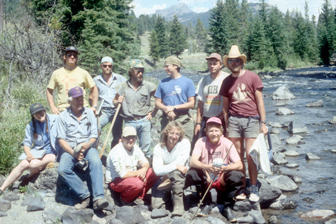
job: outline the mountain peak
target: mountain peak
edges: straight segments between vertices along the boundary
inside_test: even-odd
[[[179,3],[181,4],[173,5],[165,9],[159,10],[161,9],[157,9],[155,13],[157,15],[159,15],[169,20],[171,20],[172,19],[174,15],[180,16],[184,14],[191,13],[195,13],[184,3]]]

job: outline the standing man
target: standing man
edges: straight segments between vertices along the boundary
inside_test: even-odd
[[[214,188],[222,192],[224,192],[223,197],[219,197],[222,201],[225,207],[223,213],[227,220],[231,222],[236,221],[236,218],[233,213],[232,210],[234,203],[234,198],[238,190],[241,188],[243,175],[240,171],[242,168],[242,162],[232,142],[223,136],[223,129],[221,120],[216,117],[208,118],[206,125],[206,136],[199,139],[196,143],[190,162],[191,169],[187,172],[186,183],[186,187],[195,184],[200,184],[203,196],[211,182],[211,188]],[[199,215],[204,216],[211,212],[212,202],[210,191],[205,196],[203,203],[205,205]],[[219,159],[220,163],[214,161]]]
[[[197,115],[195,129],[195,136],[197,136],[197,139],[205,136],[206,134],[204,129],[207,120],[211,117],[218,117],[222,120],[224,130],[225,130],[225,126],[223,114],[223,97],[219,95],[219,93],[223,81],[229,74],[225,72],[221,71],[223,65],[221,56],[217,53],[213,53],[208,57],[206,58],[208,67],[210,74],[202,78],[198,84],[196,92],[198,101],[197,111]]]
[[[249,154],[250,149],[257,137],[259,133],[267,133],[265,110],[262,93],[263,85],[258,75],[250,71],[243,69],[247,59],[245,55],[241,54],[237,45],[233,45],[230,50],[229,54],[223,57],[224,65],[231,71],[231,75],[226,78],[223,82],[220,93],[224,98],[223,111],[229,139],[233,142],[243,162],[245,150],[248,164],[248,168],[251,184],[251,188],[250,201],[259,201],[259,196],[257,184],[257,177],[258,173],[257,168],[253,160]],[[244,190],[246,186],[246,181],[244,178],[243,192],[238,196],[242,198],[246,197]],[[245,163],[243,163],[243,173],[246,173]]]
[[[151,106],[151,97],[153,97],[156,89],[155,85],[147,81],[143,81],[144,67],[139,59],[132,59],[130,62],[130,69],[128,72],[130,79],[122,83],[115,87],[117,93],[113,102],[115,106],[119,103],[122,103],[121,110],[121,115],[125,120],[125,126],[131,126],[135,128],[138,135],[139,141],[139,146],[151,164],[151,160],[152,154],[150,150],[151,135],[150,131],[151,129],[151,119],[157,114],[157,109]]]
[[[96,112],[97,103],[98,99],[98,91],[92,78],[89,73],[85,70],[77,66],[78,56],[78,51],[75,47],[71,46],[65,49],[65,55],[63,56],[64,62],[64,67],[58,69],[54,71],[47,87],[46,93],[48,102],[53,114],[59,114],[70,106],[69,105],[67,98],[68,91],[72,88],[78,86],[83,90],[84,96],[83,94],[85,100],[85,88],[91,88],[89,99],[91,106],[92,111]],[[53,93],[57,87],[58,102],[58,106],[55,106],[54,100]],[[89,104],[85,101],[84,105],[85,107]]]
[[[175,120],[181,122],[185,131],[186,138],[191,142],[193,137],[194,129],[193,122],[189,113],[189,109],[194,108],[195,104],[195,97],[196,93],[194,84],[190,79],[185,77],[180,74],[180,68],[183,66],[180,60],[177,57],[171,56],[165,59],[164,69],[170,77],[162,79],[155,94],[156,99],[155,103],[157,108],[163,111],[161,122],[161,131],[165,128],[169,121]]]
[[[100,210],[108,206],[109,203],[104,199],[103,176],[102,164],[97,151],[93,146],[97,138],[97,121],[93,111],[87,108],[83,107],[84,98],[82,89],[79,87],[75,87],[70,89],[68,94],[70,107],[60,114],[57,128],[59,143],[64,150],[63,154],[61,156],[58,168],[58,172],[68,185],[80,198],[83,201],[75,206],[76,209],[86,209],[90,204],[90,193],[87,186],[77,175],[74,171],[75,167],[84,171],[88,169],[91,178],[93,197],[93,210]]]
[[[115,116],[116,108],[113,103],[113,99],[115,98],[116,93],[115,86],[121,83],[126,81],[126,78],[118,74],[112,72],[113,65],[113,61],[111,57],[103,57],[101,61],[101,65],[100,66],[103,72],[102,74],[98,76],[93,79],[98,89],[99,99],[104,101],[102,105],[101,111],[99,119],[99,130],[101,131],[107,123],[112,121],[113,117]],[[121,137],[123,120],[121,116],[118,114],[116,119],[112,130],[113,138],[111,146],[112,149],[116,145]]]
[[[143,153],[137,145],[135,145],[137,134],[135,128],[130,126],[125,126],[122,135],[122,141],[113,148],[108,155],[106,169],[106,181],[112,190],[120,193],[121,203],[125,205],[132,203],[137,204],[144,204],[143,199],[150,188],[158,181],[159,177],[156,176],[149,164]]]

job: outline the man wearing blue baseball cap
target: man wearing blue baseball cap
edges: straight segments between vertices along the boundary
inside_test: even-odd
[[[124,76],[112,72],[113,66],[113,59],[110,57],[103,57],[101,61],[101,65],[100,66],[102,70],[102,74],[98,76],[93,79],[98,89],[98,94],[99,100],[103,100],[102,108],[101,108],[99,116],[99,125],[98,129],[101,131],[107,123],[112,121],[113,117],[115,116],[116,108],[113,102],[114,97],[115,99],[116,91],[115,86],[127,80]],[[122,124],[123,120],[121,116],[117,115],[112,131],[113,137],[111,148],[112,148],[118,143],[121,138],[122,128]]]

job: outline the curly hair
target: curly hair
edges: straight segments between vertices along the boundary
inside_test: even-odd
[[[166,146],[167,139],[169,131],[174,127],[181,131],[180,136],[178,142],[182,141],[185,135],[185,131],[182,125],[179,121],[170,121],[165,128],[161,133],[161,138],[160,140],[161,146]]]

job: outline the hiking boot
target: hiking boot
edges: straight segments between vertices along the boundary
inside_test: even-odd
[[[109,206],[109,202],[107,200],[103,199],[98,199],[94,202],[93,207],[93,209],[96,210],[101,210]]]
[[[175,216],[182,216],[184,213],[184,207],[183,196],[183,192],[178,192],[180,193],[174,193],[173,198],[173,206],[174,206],[173,208],[172,217]]]
[[[232,210],[229,206],[228,206],[224,208],[223,215],[227,220],[227,221],[232,222],[236,222],[237,220],[237,219]]]
[[[209,215],[212,211],[212,206],[210,205],[205,205],[200,212],[198,212],[197,216],[199,216],[204,217]]]
[[[87,198],[82,201],[82,202],[75,205],[75,209],[79,210],[84,209],[89,207],[90,203],[90,197],[87,197]]]

